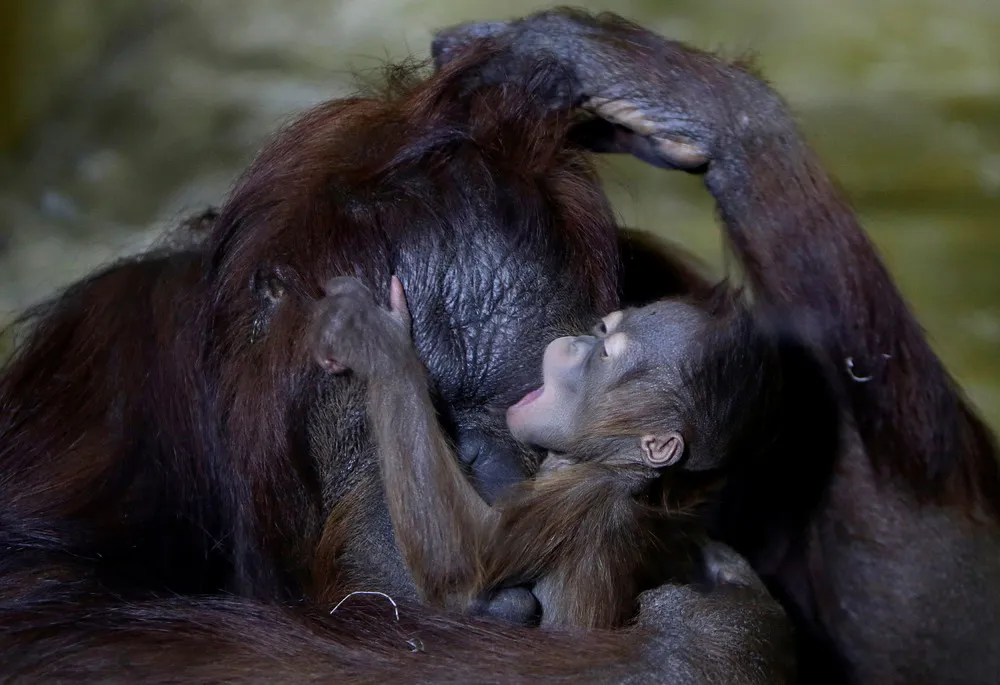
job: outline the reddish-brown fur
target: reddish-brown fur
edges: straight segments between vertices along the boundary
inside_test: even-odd
[[[684,486],[682,477],[678,476],[675,490],[691,490],[679,498],[663,480],[639,496],[630,491],[630,475],[626,467],[584,463],[537,478],[524,492],[504,505],[492,538],[480,541],[478,552],[484,560],[478,586],[495,588],[499,583],[543,578],[559,593],[556,605],[545,608],[552,616],[543,615],[543,620],[576,626],[608,628],[625,626],[634,615],[638,593],[666,582],[690,582],[696,578],[697,548],[705,542],[703,525],[697,505],[708,499],[713,483],[701,483],[702,489]]]

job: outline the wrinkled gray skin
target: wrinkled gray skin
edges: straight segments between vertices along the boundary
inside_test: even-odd
[[[552,108],[582,107],[598,117],[580,130],[582,141],[596,151],[629,152],[660,167],[700,172],[715,201],[728,239],[761,306],[793,313],[817,329],[815,340],[832,368],[843,414],[837,464],[820,507],[792,548],[779,539],[770,551],[741,546],[769,582],[780,591],[817,637],[806,682],[915,683],[996,683],[1000,677],[1000,538],[995,520],[947,502],[928,504],[925,493],[940,486],[950,469],[968,468],[970,480],[984,482],[981,499],[992,498],[996,491],[989,432],[976,419],[934,353],[850,209],[801,136],[778,96],[752,73],[612,17],[595,18],[568,11],[552,11],[517,21],[472,24],[441,31],[431,49],[438,66],[447,63],[471,41],[487,37],[505,49],[479,76],[485,82],[521,79],[541,62],[555,62],[567,72],[564,86],[552,93]],[[678,590],[666,589],[645,596],[641,624],[656,630],[676,610]],[[672,662],[661,678],[684,680],[683,667]],[[889,479],[878,464],[901,464]],[[845,360],[862,375],[842,373]],[[743,528],[737,534],[750,541],[756,532]]]

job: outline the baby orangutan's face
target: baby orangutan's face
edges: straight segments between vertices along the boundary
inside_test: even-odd
[[[636,414],[630,413],[631,399],[639,399],[637,394],[670,393],[676,390],[678,361],[687,351],[708,318],[704,312],[686,303],[665,301],[637,309],[614,312],[604,317],[589,335],[557,338],[548,345],[543,360],[543,384],[507,410],[507,424],[516,440],[559,453],[570,452],[577,436],[593,433],[590,429],[607,421],[610,414],[614,414],[616,426],[634,437],[635,453],[651,466],[663,466],[675,463],[684,452],[679,426],[674,430],[647,431],[649,418],[645,414],[651,402],[635,401]]]

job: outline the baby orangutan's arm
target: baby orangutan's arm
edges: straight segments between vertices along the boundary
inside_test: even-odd
[[[429,393],[427,371],[411,345],[410,316],[401,282],[393,275],[390,286],[390,311],[378,307],[369,289],[352,277],[335,278],[326,286],[326,295],[318,305],[313,332],[313,352],[320,365],[334,373],[349,370],[367,381],[369,421],[376,440],[388,506],[399,548],[423,599],[432,605],[460,610],[478,606],[479,550],[492,542],[498,516],[475,491],[460,468],[440,425]],[[520,622],[535,612],[535,602],[526,589],[515,589],[517,597],[497,596],[480,608],[485,613]]]

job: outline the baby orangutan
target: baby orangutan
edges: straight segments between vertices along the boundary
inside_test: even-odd
[[[690,512],[691,494],[707,490],[729,458],[755,445],[767,427],[765,382],[773,349],[729,297],[722,308],[701,307],[674,300],[607,315],[591,335],[558,338],[545,349],[542,385],[508,410],[508,425],[515,439],[549,451],[536,478],[517,487],[492,508],[480,498],[461,470],[442,431],[430,397],[426,372],[410,340],[410,320],[401,283],[392,277],[389,311],[377,306],[369,290],[358,281],[348,277],[331,280],[318,309],[312,340],[317,362],[334,373],[349,370],[368,380],[369,419],[376,439],[388,505],[399,547],[425,602],[441,607],[503,616],[520,612],[526,597],[541,604],[541,625],[604,628],[620,626],[632,617],[639,592],[689,575],[704,539],[702,521]],[[522,586],[533,583],[534,599]],[[660,475],[665,466],[675,475]]]

